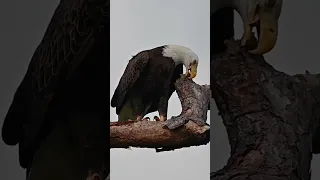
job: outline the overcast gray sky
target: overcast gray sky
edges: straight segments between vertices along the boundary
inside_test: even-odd
[[[268,63],[269,63],[277,69],[291,75],[301,73],[305,73],[305,70],[309,70],[312,73],[320,73],[320,68],[319,54],[320,48],[319,44],[320,40],[320,25],[318,19],[320,13],[319,9],[320,5],[320,1],[308,1],[308,3],[304,3],[300,0],[284,0],[283,8],[280,20],[279,38],[275,48],[269,53],[265,57]],[[228,159],[230,150],[226,131],[221,118],[217,114],[218,112],[216,108],[212,108],[211,113],[211,137],[210,141],[211,145],[211,153],[210,157],[211,161],[211,171],[215,171],[223,167]],[[320,155],[315,155],[312,164],[312,179],[315,180],[320,179]],[[242,22],[238,14],[236,14],[235,27],[236,37],[240,38],[243,32],[242,27]],[[214,102],[211,107],[216,107]]]
[[[199,1],[191,0],[118,0],[111,0],[111,65],[110,96],[112,96],[127,63],[132,56],[143,50],[167,44],[176,44],[185,46],[193,50],[199,57],[198,76],[193,80],[200,84],[209,84],[210,41],[209,36],[210,23],[209,10],[209,0],[203,0]],[[205,180],[209,179],[210,165],[210,144],[203,146],[186,148],[169,152],[156,153],[154,149],[142,149],[132,148],[132,150],[122,149],[112,149],[110,154],[111,158],[111,180],[135,179],[146,180],[164,180],[162,179],[173,180],[181,179],[188,180],[195,180],[193,179]],[[168,117],[181,114],[181,104],[175,92],[169,101],[169,106]],[[117,120],[115,109],[111,108],[111,119],[115,121]],[[154,115],[158,115],[158,112],[148,115],[152,120]]]

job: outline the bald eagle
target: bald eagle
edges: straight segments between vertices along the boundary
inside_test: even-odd
[[[109,86],[104,83],[110,77],[108,72],[110,53],[109,49],[110,21],[110,0],[88,1],[76,0],[72,1],[61,1],[53,16],[42,40],[33,55],[27,71],[13,98],[12,103],[6,115],[2,128],[2,140],[9,145],[19,145],[19,161],[21,166],[27,169],[28,179],[86,179],[88,173],[98,173],[101,179],[105,179],[109,173],[110,156],[109,135],[109,124],[107,120],[109,111],[105,109],[105,103],[109,101]]]
[[[259,40],[256,49],[248,51],[253,54],[263,54],[267,53],[273,49],[277,41],[278,31],[278,20],[280,16],[282,8],[283,0],[224,0],[222,1],[211,1],[210,8],[211,14],[215,13],[220,9],[229,7],[234,9],[238,12],[241,17],[243,21],[244,33],[241,40],[241,45],[244,46],[253,36],[252,30],[255,26],[257,31]]]
[[[197,55],[191,50],[189,48],[178,45],[166,45],[140,52],[130,60],[120,80],[111,100],[111,106],[116,108],[116,112],[118,116],[118,121],[127,121],[128,119],[135,120],[140,120],[148,113],[159,111],[160,121],[166,121],[167,115],[168,101],[175,89],[174,84],[175,80],[183,73],[183,65],[186,70],[186,76],[192,79],[197,76],[197,68],[199,60]]]

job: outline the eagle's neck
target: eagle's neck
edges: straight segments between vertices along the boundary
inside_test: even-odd
[[[191,51],[190,49],[183,46],[177,45],[168,45],[163,48],[163,52],[162,53],[164,57],[171,57],[175,64],[175,66],[182,64],[186,66],[187,67],[190,62],[194,59],[197,59],[196,54]]]

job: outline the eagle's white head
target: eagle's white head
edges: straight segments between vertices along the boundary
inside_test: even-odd
[[[186,47],[178,45],[166,45],[164,48],[162,53],[164,57],[168,57],[172,58],[176,66],[180,64],[182,64],[185,66],[186,70],[186,76],[192,79],[197,76],[197,68],[199,60],[198,56],[190,49]]]

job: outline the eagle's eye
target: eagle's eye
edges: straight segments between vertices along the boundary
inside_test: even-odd
[[[193,64],[197,64],[197,60],[193,60],[192,63]]]

